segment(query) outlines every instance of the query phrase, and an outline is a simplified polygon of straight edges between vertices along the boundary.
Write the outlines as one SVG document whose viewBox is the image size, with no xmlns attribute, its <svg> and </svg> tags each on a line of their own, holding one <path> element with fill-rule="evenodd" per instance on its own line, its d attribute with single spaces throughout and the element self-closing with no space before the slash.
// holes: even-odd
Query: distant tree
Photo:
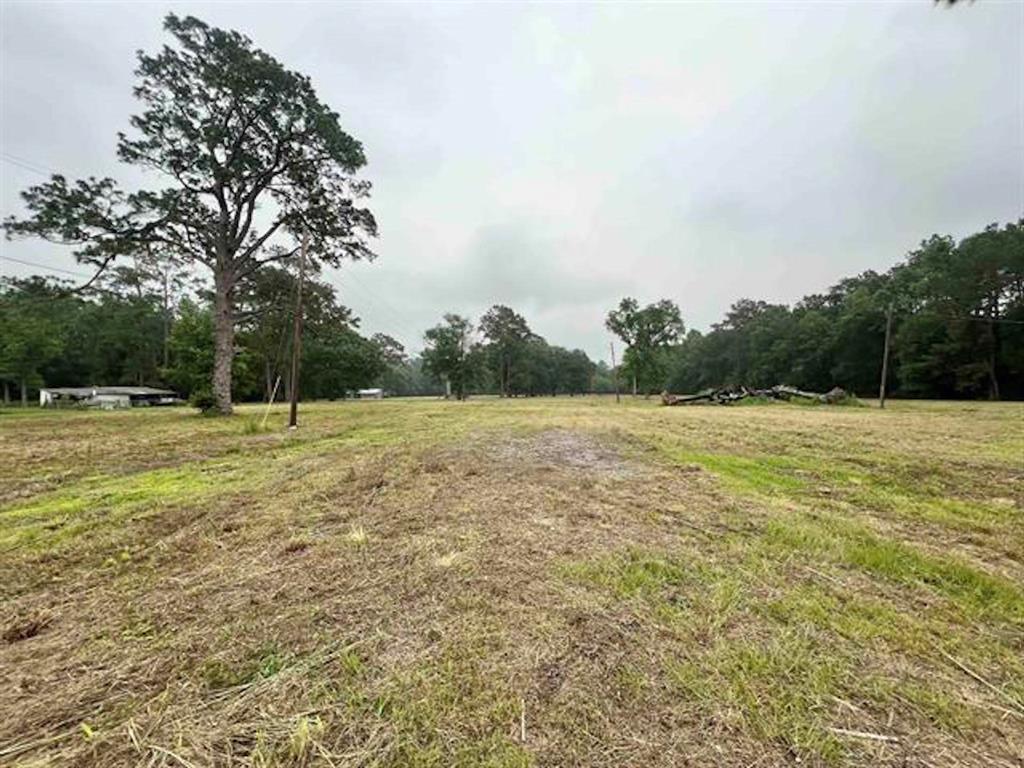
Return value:
<svg viewBox="0 0 1024 768">
<path fill-rule="evenodd" d="M 525 344 L 533 335 L 525 318 L 506 306 L 494 304 L 482 317 L 480 323 L 480 331 L 488 342 L 488 356 L 498 379 L 499 392 L 502 397 L 508 396 L 515 365 L 522 357 Z"/>
<path fill-rule="evenodd" d="M 589 391 L 591 378 L 594 370 L 594 365 L 582 350 L 571 350 L 558 346 L 549 346 L 544 342 L 545 352 L 540 362 L 542 382 L 541 390 L 552 395 L 564 394 L 575 395 Z"/>
<path fill-rule="evenodd" d="M 382 333 L 376 333 L 370 337 L 370 341 L 376 345 L 384 362 L 390 365 L 401 365 L 407 362 L 407 358 L 404 346 L 398 341 L 389 335 Z"/>
<path fill-rule="evenodd" d="M 83 383 L 106 384 L 155 385 L 161 383 L 161 365 L 164 353 L 164 320 L 159 303 L 144 297 L 108 295 L 97 301 L 82 302 L 68 333 L 79 341 L 78 353 L 82 356 L 87 379 Z"/>
<path fill-rule="evenodd" d="M 370 338 L 371 342 L 377 346 L 383 363 L 383 367 L 376 383 L 386 391 L 392 394 L 408 394 L 412 386 L 413 373 L 410 368 L 410 361 L 403 346 L 399 341 L 384 333 L 376 333 Z"/>
<path fill-rule="evenodd" d="M 906 347 L 919 345 L 924 338 L 930 338 L 929 347 L 944 349 L 943 354 L 932 356 L 932 366 L 922 366 L 920 362 L 911 364 L 903 373 L 914 378 L 953 372 L 955 389 L 970 392 L 985 388 L 991 400 L 1001 397 L 1001 352 L 1002 320 L 1024 301 L 1024 221 L 1000 228 L 995 224 L 956 243 L 951 237 L 932 236 L 911 254 L 905 266 L 896 272 L 904 294 L 915 303 L 914 343 L 906 335 L 896 340 L 901 356 L 907 358 Z M 925 330 L 929 316 L 935 328 Z"/>
<path fill-rule="evenodd" d="M 202 281 L 192 273 L 187 263 L 178 258 L 171 249 L 148 247 L 126 257 L 127 263 L 115 262 L 98 276 L 95 284 L 101 293 L 114 294 L 126 300 L 158 304 L 161 322 L 160 345 L 160 362 L 164 368 L 169 364 L 169 338 L 176 305 L 186 294 L 203 289 Z"/>
<path fill-rule="evenodd" d="M 455 314 L 445 314 L 443 323 L 430 329 L 425 332 L 426 347 L 422 355 L 424 366 L 428 373 L 449 384 L 456 398 L 463 401 L 478 372 L 478 351 L 473 339 L 473 325 L 469 319 Z"/>
<path fill-rule="evenodd" d="M 616 309 L 609 313 L 606 320 L 606 327 L 623 341 L 627 348 L 624 360 L 633 377 L 633 394 L 637 393 L 638 385 L 642 384 L 650 392 L 651 386 L 662 386 L 664 373 L 663 352 L 670 345 L 685 331 L 678 306 L 670 300 L 662 300 L 642 308 L 634 298 L 624 298 Z"/>
<path fill-rule="evenodd" d="M 4 384 L 4 401 L 9 402 L 9 381 L 19 385 L 22 405 L 27 405 L 29 387 L 37 387 L 43 382 L 39 372 L 45 364 L 59 355 L 63 348 L 63 331 L 57 306 L 65 292 L 59 285 L 37 276 L 24 279 L 3 279 L 0 283 L 0 377 Z"/>
<path fill-rule="evenodd" d="M 559 387 L 560 391 L 571 395 L 587 393 L 591 391 L 592 381 L 596 368 L 594 364 L 583 350 L 576 349 L 571 351 L 558 348 L 560 352 L 560 376 Z"/>
<path fill-rule="evenodd" d="M 603 360 L 599 360 L 594 367 L 594 372 L 591 380 L 590 391 L 600 394 L 609 394 L 615 391 L 615 381 L 612 369 L 608 363 Z"/>
<path fill-rule="evenodd" d="M 402 364 L 389 366 L 381 378 L 381 385 L 391 393 L 404 396 L 413 395 L 439 395 L 444 393 L 443 387 L 439 385 L 439 381 L 426 370 L 422 357 L 417 356 L 408 359 Z"/>
<path fill-rule="evenodd" d="M 165 372 L 168 383 L 181 395 L 188 396 L 198 392 L 209 393 L 210 381 L 214 363 L 213 318 L 211 310 L 186 299 L 179 308 L 179 316 L 173 327 L 170 340 L 170 364 Z"/>
<path fill-rule="evenodd" d="M 294 264 L 291 269 L 284 266 L 266 266 L 240 283 L 236 297 L 239 338 L 243 347 L 252 353 L 255 365 L 261 368 L 265 400 L 269 400 L 278 376 L 283 376 L 286 392 L 290 392 L 289 363 L 297 286 Z M 307 336 L 315 336 L 328 329 L 357 327 L 359 322 L 350 309 L 337 302 L 335 289 L 329 284 L 317 279 L 315 275 L 307 275 L 303 289 L 304 327 Z"/>
<path fill-rule="evenodd" d="M 239 284 L 270 263 L 291 258 L 304 231 L 308 233 L 310 262 L 336 265 L 344 258 L 373 258 L 364 238 L 377 234 L 373 215 L 352 202 L 369 194 L 369 184 L 352 176 L 366 162 L 361 144 L 341 129 L 337 114 L 320 102 L 308 77 L 288 70 L 240 33 L 213 28 L 195 18 L 167 15 L 164 27 L 178 42 L 152 56 L 140 52 L 135 93 L 144 110 L 131 119 L 138 137 L 119 136 L 118 155 L 123 162 L 158 170 L 172 181 L 168 188 L 125 194 L 110 178 L 69 182 L 59 175 L 22 193 L 30 217 L 5 221 L 8 236 L 33 235 L 76 246 L 75 258 L 102 271 L 115 260 L 156 244 L 181 260 L 205 265 L 212 273 L 214 288 L 214 360 L 211 386 L 220 413 L 231 412 L 232 359 L 235 351 L 235 297 Z"/>
<path fill-rule="evenodd" d="M 303 390 L 312 398 L 342 398 L 352 391 L 368 387 L 375 383 L 387 367 L 380 347 L 371 340 L 361 336 L 352 328 L 342 325 L 334 325 L 324 328 L 304 342 L 302 359 L 303 371 Z"/>
<path fill-rule="evenodd" d="M 535 335 L 524 341 L 517 367 L 513 369 L 513 374 L 508 385 L 511 394 L 535 396 L 546 394 L 554 394 L 557 390 L 557 375 L 554 351 L 543 338 Z"/>
</svg>

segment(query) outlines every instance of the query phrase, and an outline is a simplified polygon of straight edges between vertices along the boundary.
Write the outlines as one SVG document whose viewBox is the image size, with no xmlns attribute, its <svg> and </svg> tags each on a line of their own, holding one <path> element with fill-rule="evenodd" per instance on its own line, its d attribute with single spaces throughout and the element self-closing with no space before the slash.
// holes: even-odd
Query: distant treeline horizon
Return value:
<svg viewBox="0 0 1024 768">
<path fill-rule="evenodd" d="M 477 321 L 451 313 L 424 334 L 425 350 L 412 358 L 398 341 L 385 334 L 363 335 L 351 310 L 338 302 L 333 287 L 314 276 L 307 279 L 300 393 L 306 399 L 341 398 L 359 388 L 381 386 L 393 395 L 498 394 L 509 396 L 566 395 L 613 392 L 617 375 L 623 392 L 693 392 L 712 387 L 761 387 L 784 383 L 819 392 L 838 386 L 864 397 L 878 392 L 887 315 L 892 315 L 888 389 L 894 397 L 1024 399 L 1024 232 L 1021 221 L 1000 226 L 994 224 L 961 240 L 934 235 L 885 273 L 867 271 L 790 305 L 740 298 L 710 331 L 685 330 L 683 310 L 671 298 L 643 307 L 628 297 L 609 311 L 606 327 L 623 341 L 619 371 L 579 350 L 548 344 L 515 309 L 496 304 Z M 41 386 L 139 384 L 168 386 L 198 401 L 209 395 L 213 363 L 213 309 L 208 287 L 190 283 L 189 273 L 169 255 L 149 252 L 107 270 L 90 290 L 72 293 L 70 282 L 37 275 L 0 280 L 0 379 L 5 403 L 19 397 L 28 402 Z M 296 286 L 293 263 L 259 270 L 239 288 L 233 396 L 236 401 L 267 400 L 278 385 L 278 398 L 286 395 Z"/>
</svg>

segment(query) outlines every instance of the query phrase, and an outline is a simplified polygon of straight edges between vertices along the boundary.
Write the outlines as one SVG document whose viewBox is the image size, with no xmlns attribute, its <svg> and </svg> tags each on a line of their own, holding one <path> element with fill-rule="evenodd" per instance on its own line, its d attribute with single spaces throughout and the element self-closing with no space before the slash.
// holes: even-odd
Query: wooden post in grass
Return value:
<svg viewBox="0 0 1024 768">
<path fill-rule="evenodd" d="M 616 402 L 619 403 L 620 399 L 618 373 L 615 360 L 614 343 L 609 342 L 611 356 L 613 377 L 615 390 Z"/>
<path fill-rule="evenodd" d="M 299 390 L 299 378 L 303 316 L 303 288 L 305 272 L 306 252 L 308 244 L 308 230 L 304 229 L 302 242 L 300 250 L 299 273 L 297 292 L 296 310 L 294 319 L 291 370 L 290 393 L 290 408 L 289 429 L 297 429 L 297 413 Z"/>
<path fill-rule="evenodd" d="M 884 410 L 886 395 L 886 384 L 887 380 L 891 330 L 893 307 L 891 300 L 887 308 L 886 323 L 882 365 L 879 394 L 880 408 Z"/>
</svg>

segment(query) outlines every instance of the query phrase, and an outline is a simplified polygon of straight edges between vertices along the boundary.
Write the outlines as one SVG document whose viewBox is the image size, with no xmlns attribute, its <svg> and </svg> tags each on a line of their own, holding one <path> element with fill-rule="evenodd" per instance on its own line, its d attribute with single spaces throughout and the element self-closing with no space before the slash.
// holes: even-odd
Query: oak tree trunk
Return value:
<svg viewBox="0 0 1024 768">
<path fill-rule="evenodd" d="M 21 378 L 20 384 L 20 388 L 21 402 L 22 408 L 27 407 L 28 401 L 27 393 L 28 393 L 26 380 Z"/>
<path fill-rule="evenodd" d="M 214 333 L 214 365 L 212 385 L 217 411 L 225 416 L 232 413 L 231 389 L 232 385 L 232 366 L 234 350 L 233 279 L 230 275 L 217 274 L 215 278 Z"/>
</svg>

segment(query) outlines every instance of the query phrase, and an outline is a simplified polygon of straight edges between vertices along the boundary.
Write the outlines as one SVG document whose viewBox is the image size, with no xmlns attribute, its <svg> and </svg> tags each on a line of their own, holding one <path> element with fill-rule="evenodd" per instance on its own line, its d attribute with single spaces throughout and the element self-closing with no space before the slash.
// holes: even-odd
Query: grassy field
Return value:
<svg viewBox="0 0 1024 768">
<path fill-rule="evenodd" d="M 32 766 L 479 766 L 771 766 L 775 765 L 1014 766 L 1024 765 L 1024 405 L 893 402 L 887 410 L 779 405 L 662 408 L 652 402 L 560 398 L 510 401 L 396 401 L 304 405 L 302 429 L 288 435 L 281 408 L 261 430 L 254 407 L 230 419 L 202 419 L 183 409 L 109 413 L 0 411 L 0 764 Z"/>
</svg>

